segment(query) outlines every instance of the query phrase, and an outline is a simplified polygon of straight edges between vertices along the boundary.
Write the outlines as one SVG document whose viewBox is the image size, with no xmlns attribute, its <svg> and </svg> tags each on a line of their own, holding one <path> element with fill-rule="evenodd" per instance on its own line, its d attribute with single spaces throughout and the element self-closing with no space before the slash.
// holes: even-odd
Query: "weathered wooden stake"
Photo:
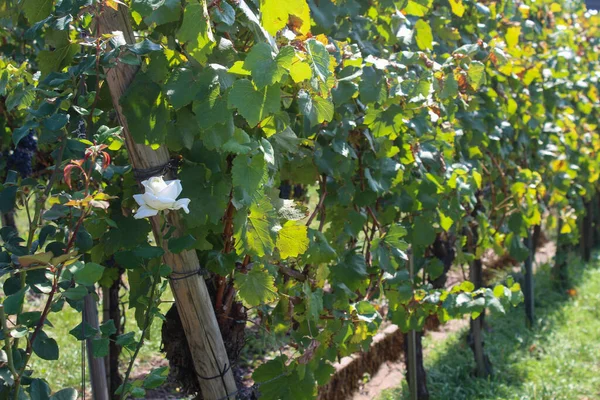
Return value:
<svg viewBox="0 0 600 400">
<path fill-rule="evenodd" d="M 417 386 L 418 388 L 417 375 L 417 353 L 416 349 L 417 333 L 415 330 L 410 330 L 407 335 L 408 355 L 407 365 L 408 367 L 408 380 L 410 391 L 410 400 L 418 400 L 418 393 Z M 408 255 L 409 259 L 409 275 L 411 280 L 414 278 L 414 255 L 412 249 Z"/>
<path fill-rule="evenodd" d="M 108 384 L 106 374 L 104 357 L 95 358 L 93 355 L 93 338 L 88 338 L 86 341 L 86 345 L 90 375 L 90 379 L 92 387 L 93 400 L 109 400 Z M 99 320 L 96 302 L 93 296 L 89 294 L 84 297 L 84 305 L 83 316 L 84 321 L 94 328 L 99 330 Z"/>
<path fill-rule="evenodd" d="M 119 372 L 119 358 L 122 347 L 116 343 L 117 336 L 122 333 L 121 318 L 119 303 L 119 294 L 121 269 L 119 267 L 119 278 L 113 282 L 112 286 L 108 287 L 103 287 L 103 296 L 102 300 L 103 310 L 103 322 L 112 320 L 115 326 L 116 333 L 110 336 L 109 353 L 105 360 L 105 366 L 110 398 L 114 400 L 118 400 L 120 395 L 115 394 L 118 388 L 124 381 Z"/>
<path fill-rule="evenodd" d="M 470 318 L 470 336 L 471 346 L 473 351 L 476 364 L 476 375 L 479 377 L 489 377 L 492 373 L 491 363 L 484 352 L 483 325 L 483 321 L 485 314 L 485 308 L 477 318 Z M 481 259 L 477 259 L 472 262 L 469 271 L 469 278 L 477 290 L 483 286 L 482 263 Z"/>
<path fill-rule="evenodd" d="M 582 219 L 581 239 L 581 252 L 582 258 L 585 262 L 589 262 L 591 258 L 591 254 L 593 246 L 593 238 L 594 234 L 593 225 L 593 204 L 591 200 L 584 202 L 585 215 Z"/>
<path fill-rule="evenodd" d="M 193 273 L 200 270 L 200 263 L 194 250 L 172 254 L 164 243 L 165 254 L 162 259 L 176 273 L 190 277 L 170 282 L 193 359 L 203 398 L 209 400 L 235 398 L 236 386 L 210 297 L 202 275 Z M 137 68 L 124 64 L 120 64 L 108 71 L 106 81 L 109 87 L 114 107 L 121 123 L 131 164 L 135 169 L 147 169 L 165 165 L 170 159 L 167 148 L 163 146 L 156 150 L 134 142 L 125 117 L 119 102 L 137 72 Z M 99 18 L 100 32 L 103 34 L 121 31 L 127 44 L 135 42 L 127 7 L 120 5 L 118 12 L 107 6 Z M 178 212 L 169 212 L 166 216 L 167 222 L 175 228 L 174 237 L 182 236 L 183 231 Z M 155 238 L 161 237 L 160 218 L 154 217 L 150 219 Z M 215 379 L 202 379 L 207 378 L 218 377 Z"/>
<path fill-rule="evenodd" d="M 561 239 L 561 234 L 563 222 L 560 216 L 560 212 L 558 212 L 556 243 L 556 252 L 555 254 L 554 265 L 552 269 L 552 277 L 554 285 L 559 288 L 562 288 L 566 286 L 568 277 L 566 271 L 566 266 L 567 250 L 565 245 Z"/>
<path fill-rule="evenodd" d="M 529 254 L 525 262 L 524 266 L 525 272 L 524 277 L 525 281 L 524 290 L 524 296 L 525 308 L 528 326 L 532 327 L 534 323 L 534 291 L 533 268 L 533 263 L 532 261 L 534 256 L 533 251 L 533 242 L 531 233 L 528 229 L 527 233 L 526 246 L 529 250 Z"/>
</svg>

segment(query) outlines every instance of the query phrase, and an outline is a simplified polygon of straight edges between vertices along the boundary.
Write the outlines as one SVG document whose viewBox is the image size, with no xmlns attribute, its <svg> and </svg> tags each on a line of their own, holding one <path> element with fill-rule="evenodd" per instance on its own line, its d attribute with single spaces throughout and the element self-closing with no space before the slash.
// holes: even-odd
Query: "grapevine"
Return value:
<svg viewBox="0 0 600 400">
<path fill-rule="evenodd" d="M 106 357 L 121 346 L 130 357 L 121 384 L 109 396 L 143 396 L 166 380 L 167 369 L 157 369 L 141 382 L 132 379 L 136 359 L 152 323 L 169 318 L 159 308 L 169 285 L 175 294 L 184 280 L 203 279 L 214 319 L 194 322 L 200 327 L 217 323 L 221 337 L 215 344 L 228 360 L 223 364 L 214 353 L 200 359 L 187 331 L 195 374 L 206 398 L 218 398 L 197 367 L 216 368 L 228 398 L 232 371 L 251 325 L 280 350 L 251 373 L 262 399 L 313 399 L 332 376 L 337 359 L 367 350 L 382 326 L 395 323 L 403 332 L 422 331 L 429 320 L 444 322 L 467 315 L 472 318 L 472 347 L 487 375 L 491 369 L 481 349 L 480 329 L 486 310 L 498 313 L 531 299 L 531 291 L 511 279 L 487 288 L 481 278 L 482 258 L 490 254 L 530 266 L 541 228 L 558 233 L 559 249 L 591 236 L 591 202 L 597 194 L 600 164 L 598 57 L 598 17 L 578 1 L 562 4 L 550 0 L 480 3 L 463 0 L 319 0 L 249 0 L 85 1 L 7 0 L 0 8 L 0 134 L 1 167 L 0 212 L 27 215 L 27 232 L 5 225 L 0 232 L 0 273 L 3 278 L 1 319 L 7 360 L 0 365 L 0 397 L 37 399 L 39 391 L 78 397 L 74 388 L 54 388 L 29 368 L 31 356 L 56 361 L 60 349 L 51 334 L 51 319 L 67 306 L 80 311 L 87 295 L 99 302 L 102 289 L 119 290 L 123 274 L 129 285 L 128 307 L 133 308 L 140 332 L 120 332 L 121 323 L 108 318 L 95 329 L 83 321 L 70 332 L 78 340 L 92 340 L 92 357 Z M 445 277 L 452 267 L 470 267 L 470 279 L 448 288 Z M 199 260 L 199 269 L 180 270 L 177 260 Z M 178 187 L 177 194 L 160 195 L 169 181 Z M 42 295 L 41 307 L 30 306 L 27 295 Z M 176 294 L 177 307 L 190 306 Z M 557 281 L 564 281 L 564 271 L 557 267 Z M 107 29 L 107 22 L 119 24 L 120 30 Z"/>
</svg>

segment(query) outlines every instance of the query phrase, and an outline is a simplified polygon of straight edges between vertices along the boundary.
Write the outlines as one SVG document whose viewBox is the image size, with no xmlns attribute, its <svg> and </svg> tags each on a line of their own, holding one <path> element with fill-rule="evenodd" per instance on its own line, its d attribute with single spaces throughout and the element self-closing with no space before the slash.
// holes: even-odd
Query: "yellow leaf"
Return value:
<svg viewBox="0 0 600 400">
<path fill-rule="evenodd" d="M 449 217 L 444 214 L 441 210 L 438 210 L 438 212 L 440 220 L 440 225 L 444 231 L 449 231 L 452 226 L 454 221 Z"/>
<path fill-rule="evenodd" d="M 44 253 L 39 253 L 39 254 L 23 256 L 18 258 L 20 264 L 24 267 L 28 267 L 32 265 L 47 265 L 53 257 L 53 252 L 46 252 Z"/>
<path fill-rule="evenodd" d="M 479 190 L 482 186 L 482 177 L 480 173 L 478 171 L 474 170 L 473 169 L 472 174 L 473 178 Z"/>
<path fill-rule="evenodd" d="M 519 6 L 519 11 L 520 11 L 523 18 L 528 18 L 530 14 L 531 8 L 528 6 L 523 4 Z"/>
<path fill-rule="evenodd" d="M 78 207 L 81 205 L 82 201 L 80 200 L 71 200 L 64 204 L 65 206 Z"/>
<path fill-rule="evenodd" d="M 519 26 L 513 26 L 508 28 L 505 37 L 506 42 L 509 49 L 517 46 L 519 42 L 519 38 L 521 31 L 521 27 Z"/>
<path fill-rule="evenodd" d="M 52 265 L 56 266 L 57 265 L 65 262 L 76 257 L 77 256 L 77 252 L 76 251 L 72 251 L 72 252 L 55 257 L 52 260 Z"/>
<path fill-rule="evenodd" d="M 535 68 L 528 69 L 523 78 L 523 83 L 527 86 L 528 86 L 537 78 L 542 78 L 542 76 L 539 69 L 534 67 Z"/>
<path fill-rule="evenodd" d="M 308 229 L 305 225 L 297 223 L 293 221 L 288 221 L 278 233 L 278 236 L 276 245 L 279 250 L 282 259 L 285 259 L 289 257 L 296 257 L 304 253 L 308 248 L 309 244 L 309 240 L 307 235 Z"/>
<path fill-rule="evenodd" d="M 451 6 L 452 12 L 459 17 L 462 17 L 465 11 L 465 8 L 462 2 L 462 0 L 449 0 L 449 2 Z"/>
<path fill-rule="evenodd" d="M 116 11 L 118 11 L 118 2 L 114 0 L 106 0 L 105 5 L 106 5 L 111 8 L 115 10 Z"/>
<path fill-rule="evenodd" d="M 111 196 L 107 194 L 104 192 L 100 192 L 96 194 L 93 197 L 94 200 L 108 200 L 117 198 L 115 196 Z"/>
<path fill-rule="evenodd" d="M 567 223 L 566 223 L 561 226 L 561 230 L 560 233 L 563 234 L 567 234 L 572 232 L 571 226 Z"/>
<path fill-rule="evenodd" d="M 288 24 L 299 33 L 304 35 L 310 31 L 310 10 L 306 0 L 260 0 L 261 22 L 264 28 L 272 35 L 274 35 Z"/>
<path fill-rule="evenodd" d="M 310 79 L 312 75 L 312 72 L 309 64 L 303 61 L 295 61 L 291 66 L 289 71 L 292 78 L 296 83 L 304 81 Z"/>
<path fill-rule="evenodd" d="M 316 40 L 327 46 L 329 43 L 329 41 L 326 35 L 322 34 L 319 34 L 314 37 Z"/>
<path fill-rule="evenodd" d="M 228 71 L 230 73 L 244 76 L 248 76 L 251 75 L 251 71 L 247 70 L 243 68 L 244 62 L 242 61 L 236 61 Z"/>
<path fill-rule="evenodd" d="M 429 24 L 423 19 L 419 19 L 415 25 L 416 37 L 416 41 L 419 49 L 424 50 L 428 49 L 432 50 L 433 38 L 432 30 Z"/>
<path fill-rule="evenodd" d="M 406 15 L 410 15 L 422 17 L 425 16 L 429 9 L 428 7 L 420 4 L 415 1 L 411 0 L 409 0 L 407 6 L 402 10 Z"/>
</svg>

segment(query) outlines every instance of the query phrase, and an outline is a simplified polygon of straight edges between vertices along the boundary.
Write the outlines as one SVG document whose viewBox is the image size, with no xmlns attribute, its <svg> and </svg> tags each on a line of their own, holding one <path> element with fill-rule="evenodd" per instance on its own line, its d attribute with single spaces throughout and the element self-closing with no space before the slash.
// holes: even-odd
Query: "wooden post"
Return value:
<svg viewBox="0 0 600 400">
<path fill-rule="evenodd" d="M 593 244 L 595 246 L 600 246 L 600 192 L 596 192 L 592 200 L 593 204 L 593 224 L 594 230 L 593 228 L 594 233 Z"/>
<path fill-rule="evenodd" d="M 557 225 L 556 246 L 556 250 L 554 262 L 554 265 L 552 269 L 552 279 L 554 284 L 557 288 L 561 288 L 565 287 L 567 283 L 566 262 L 566 254 L 567 250 L 565 245 L 561 239 L 562 221 L 560 210 L 557 214 Z"/>
<path fill-rule="evenodd" d="M 537 247 L 539 243 L 542 233 L 540 224 L 533 226 L 532 242 L 532 246 L 531 250 L 532 254 L 532 259 L 535 263 L 535 259 L 537 252 Z"/>
<path fill-rule="evenodd" d="M 170 282 L 194 363 L 203 398 L 209 400 L 234 398 L 237 389 L 224 344 L 206 285 L 202 275 L 193 273 L 201 268 L 195 250 L 172 254 L 164 242 L 165 254 L 162 259 L 176 273 L 190 277 Z M 120 64 L 108 71 L 106 81 L 109 87 L 114 107 L 121 123 L 131 164 L 134 168 L 145 169 L 165 165 L 170 159 L 167 147 L 162 146 L 156 150 L 134 142 L 119 102 L 137 72 L 137 68 L 124 64 Z M 130 17 L 126 7 L 120 4 L 118 12 L 106 6 L 99 19 L 101 34 L 121 31 L 127 44 L 135 42 L 130 23 Z M 183 231 L 178 212 L 169 212 L 166 216 L 168 223 L 175 228 L 174 237 L 182 236 Z M 149 218 L 155 237 L 161 237 L 160 217 Z M 211 378 L 216 376 L 218 379 L 204 379 L 200 377 Z"/>
<path fill-rule="evenodd" d="M 524 265 L 525 273 L 524 280 L 525 278 L 524 293 L 525 308 L 528 325 L 530 327 L 532 327 L 534 323 L 534 290 L 533 271 L 532 262 L 534 255 L 532 254 L 533 244 L 532 236 L 530 230 L 527 231 L 526 246 L 529 250 L 529 254 L 526 260 Z"/>
<path fill-rule="evenodd" d="M 90 370 L 90 379 L 92 386 L 93 400 L 109 400 L 108 386 L 105 366 L 104 357 L 95 358 L 93 355 L 93 338 L 88 338 L 86 341 L 86 345 L 88 358 L 88 362 Z M 98 311 L 94 297 L 88 293 L 84 298 L 83 320 L 95 329 L 99 329 Z"/>
<path fill-rule="evenodd" d="M 118 387 L 124 382 L 119 372 L 119 358 L 122 347 L 116 343 L 116 339 L 119 334 L 123 333 L 123 329 L 121 325 L 121 317 L 119 305 L 119 290 L 121 282 L 121 275 L 122 271 L 120 267 L 111 267 L 118 269 L 119 278 L 115 280 L 110 287 L 103 287 L 103 321 L 106 322 L 112 320 L 116 329 L 116 333 L 110 336 L 109 351 L 108 357 L 105 357 L 106 374 L 109 388 L 110 397 L 114 400 L 118 400 L 121 396 L 116 394 Z"/>
<path fill-rule="evenodd" d="M 492 366 L 490 361 L 484 351 L 483 327 L 485 315 L 485 307 L 477 318 L 470 317 L 470 331 L 467 339 L 474 354 L 476 365 L 476 375 L 479 377 L 487 377 L 492 375 Z M 483 287 L 483 271 L 481 258 L 476 258 L 471 264 L 469 270 L 469 278 L 475 289 L 479 289 Z M 467 242 L 467 250 L 476 256 L 479 236 L 478 226 L 478 222 L 472 222 L 469 227 Z M 477 192 L 477 204 L 471 215 L 476 221 L 478 212 L 486 212 L 481 200 L 481 191 Z"/>
<path fill-rule="evenodd" d="M 581 241 L 582 255 L 583 261 L 589 262 L 591 258 L 591 254 L 593 246 L 593 204 L 591 200 L 585 201 L 584 202 L 585 215 L 582 219 Z"/>
<path fill-rule="evenodd" d="M 414 330 L 410 330 L 407 335 L 408 360 L 407 361 L 408 372 L 407 372 L 410 391 L 410 400 L 418 400 L 418 393 L 417 386 L 418 388 L 417 375 L 417 350 L 416 352 L 417 332 Z M 414 277 L 414 255 L 411 249 L 408 255 L 409 259 L 409 274 L 411 281 Z"/>
<path fill-rule="evenodd" d="M 485 308 L 480 315 L 476 319 L 470 318 L 470 336 L 471 346 L 473 351 L 476 364 L 476 375 L 479 377 L 489 377 L 492 373 L 491 364 L 484 352 L 483 325 L 483 321 L 485 314 Z M 469 271 L 469 278 L 477 290 L 483 286 L 482 266 L 481 259 L 476 259 L 471 265 Z"/>
</svg>

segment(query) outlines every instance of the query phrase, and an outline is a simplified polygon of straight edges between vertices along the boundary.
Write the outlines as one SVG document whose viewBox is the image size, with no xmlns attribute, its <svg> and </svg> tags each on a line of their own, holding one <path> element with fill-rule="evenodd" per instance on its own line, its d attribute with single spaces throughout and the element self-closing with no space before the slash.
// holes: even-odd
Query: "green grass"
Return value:
<svg viewBox="0 0 600 400">
<path fill-rule="evenodd" d="M 549 276 L 549 267 L 544 265 L 536 275 L 536 323 L 534 329 L 528 329 L 525 322 L 523 305 L 511 310 L 505 315 L 487 317 L 487 329 L 485 335 L 485 349 L 493 364 L 494 376 L 490 379 L 480 379 L 473 376 L 474 363 L 472 352 L 465 340 L 466 331 L 454 333 L 444 340 L 435 343 L 426 337 L 424 341 L 428 388 L 432 399 L 536 399 L 570 399 L 583 400 L 600 399 L 600 263 L 596 260 L 586 267 L 577 261 L 572 262 L 569 270 L 575 293 L 568 294 L 566 290 L 556 290 L 552 287 Z M 383 392 L 379 400 L 408 399 L 407 385 L 404 381 L 400 387 Z"/>
</svg>

